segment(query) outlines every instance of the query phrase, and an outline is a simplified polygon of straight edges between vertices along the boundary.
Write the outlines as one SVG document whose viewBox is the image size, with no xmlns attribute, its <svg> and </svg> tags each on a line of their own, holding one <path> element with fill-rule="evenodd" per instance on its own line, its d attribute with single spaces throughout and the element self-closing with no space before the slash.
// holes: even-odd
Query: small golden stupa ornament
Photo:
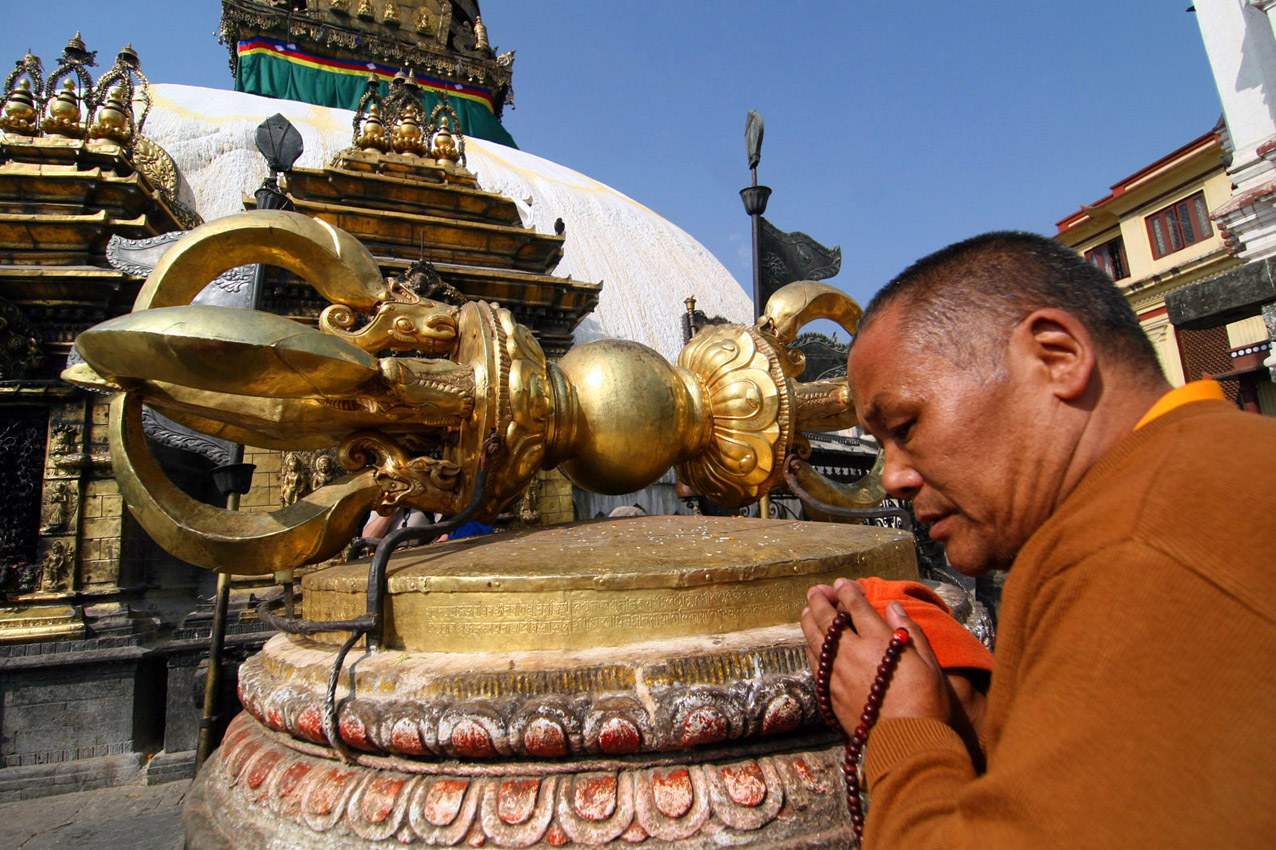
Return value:
<svg viewBox="0 0 1276 850">
<path fill-rule="evenodd" d="M 37 123 L 38 116 L 29 80 L 22 78 L 5 101 L 0 117 L 0 130 L 19 135 L 34 136 L 38 130 Z"/>
<path fill-rule="evenodd" d="M 449 118 L 445 115 L 440 118 L 439 129 L 434 133 L 431 143 L 430 156 L 434 158 L 438 164 L 443 165 L 448 164 L 453 165 L 457 164 L 459 153 L 455 140 L 449 128 Z"/>
<path fill-rule="evenodd" d="M 357 146 L 368 152 L 379 152 L 384 153 L 390 151 L 390 141 L 383 123 L 380 118 L 380 109 L 376 103 L 372 103 L 367 107 L 367 112 L 355 141 Z"/>
<path fill-rule="evenodd" d="M 392 132 L 392 146 L 395 152 L 402 153 L 408 153 L 422 156 L 426 155 L 426 142 L 425 135 L 420 125 L 420 117 L 419 110 L 409 105 L 400 116 Z"/>
<path fill-rule="evenodd" d="M 399 14 L 397 8 L 392 0 L 386 4 L 386 6 L 383 14 L 382 23 L 388 26 L 398 27 L 400 24 Z"/>
<path fill-rule="evenodd" d="M 76 137 L 82 135 L 82 129 L 80 100 L 77 94 L 74 81 L 68 78 L 64 80 L 62 89 L 49 105 L 48 112 L 41 125 L 44 132 L 69 137 Z"/>
<path fill-rule="evenodd" d="M 487 30 L 486 26 L 482 22 L 481 16 L 477 16 L 474 24 L 475 48 L 479 50 L 490 49 Z"/>
<path fill-rule="evenodd" d="M 125 87 L 121 84 L 112 89 L 107 99 L 98 111 L 96 120 L 89 128 L 89 138 L 97 140 L 104 140 L 123 145 L 127 144 L 133 134 L 130 124 L 130 108 L 125 102 L 127 95 Z"/>
</svg>

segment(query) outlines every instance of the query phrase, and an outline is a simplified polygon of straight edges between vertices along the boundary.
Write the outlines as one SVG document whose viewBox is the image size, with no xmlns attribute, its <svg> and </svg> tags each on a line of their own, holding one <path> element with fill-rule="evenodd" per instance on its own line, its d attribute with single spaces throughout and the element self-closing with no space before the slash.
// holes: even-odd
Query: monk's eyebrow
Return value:
<svg viewBox="0 0 1276 850">
<path fill-rule="evenodd" d="M 882 412 L 878 402 L 872 401 L 866 411 L 862 414 L 860 418 L 862 422 L 880 422 L 882 417 Z"/>
</svg>

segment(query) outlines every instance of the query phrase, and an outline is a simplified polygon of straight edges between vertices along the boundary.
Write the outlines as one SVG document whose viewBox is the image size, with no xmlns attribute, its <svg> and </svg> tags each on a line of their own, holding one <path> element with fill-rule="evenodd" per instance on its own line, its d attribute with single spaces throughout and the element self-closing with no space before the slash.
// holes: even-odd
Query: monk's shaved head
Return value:
<svg viewBox="0 0 1276 850">
<path fill-rule="evenodd" d="M 984 234 L 949 246 L 916 262 L 877 293 L 860 320 L 860 334 L 889 308 L 898 307 L 903 318 L 901 345 L 911 350 L 925 349 L 944 356 L 960 368 L 968 368 L 988 379 L 1002 373 L 1005 343 L 1016 324 L 1035 310 L 1050 307 L 1068 312 L 1086 326 L 1104 360 L 1152 383 L 1165 380 L 1156 353 L 1124 296 L 1104 272 L 1062 244 L 1036 234 L 1008 231 Z"/>
</svg>

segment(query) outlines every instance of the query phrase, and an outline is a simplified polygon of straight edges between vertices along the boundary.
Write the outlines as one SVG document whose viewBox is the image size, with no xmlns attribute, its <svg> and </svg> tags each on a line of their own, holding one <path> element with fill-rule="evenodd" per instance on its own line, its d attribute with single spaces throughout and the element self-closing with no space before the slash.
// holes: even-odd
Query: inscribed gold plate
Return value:
<svg viewBox="0 0 1276 850">
<path fill-rule="evenodd" d="M 806 590 L 813 584 L 871 575 L 894 579 L 916 579 L 917 573 L 912 536 L 896 530 L 839 524 L 726 517 L 660 516 L 590 521 L 421 547 L 394 555 L 388 570 L 386 646 L 390 648 L 442 652 L 580 649 L 675 637 L 702 636 L 795 622 L 805 604 Z M 309 574 L 303 580 L 305 618 L 315 620 L 350 619 L 365 612 L 367 559 Z"/>
</svg>

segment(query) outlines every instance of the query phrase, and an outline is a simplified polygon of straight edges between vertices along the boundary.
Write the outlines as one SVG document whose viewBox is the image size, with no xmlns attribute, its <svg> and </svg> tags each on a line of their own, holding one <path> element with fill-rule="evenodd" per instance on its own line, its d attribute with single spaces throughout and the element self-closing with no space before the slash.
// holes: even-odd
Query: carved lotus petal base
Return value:
<svg viewBox="0 0 1276 850">
<path fill-rule="evenodd" d="M 850 835 L 840 780 L 841 746 L 827 739 L 774 738 L 771 747 L 697 750 L 639 760 L 600 758 L 537 763 L 509 762 L 478 766 L 461 762 L 424 762 L 393 758 L 371 758 L 351 766 L 332 759 L 325 749 L 303 744 L 267 729 L 246 713 L 233 720 L 221 747 L 196 778 L 184 816 L 188 850 L 215 850 L 310 847 L 332 850 L 397 846 L 540 847 L 720 847 L 787 848 L 846 845 Z"/>
</svg>

